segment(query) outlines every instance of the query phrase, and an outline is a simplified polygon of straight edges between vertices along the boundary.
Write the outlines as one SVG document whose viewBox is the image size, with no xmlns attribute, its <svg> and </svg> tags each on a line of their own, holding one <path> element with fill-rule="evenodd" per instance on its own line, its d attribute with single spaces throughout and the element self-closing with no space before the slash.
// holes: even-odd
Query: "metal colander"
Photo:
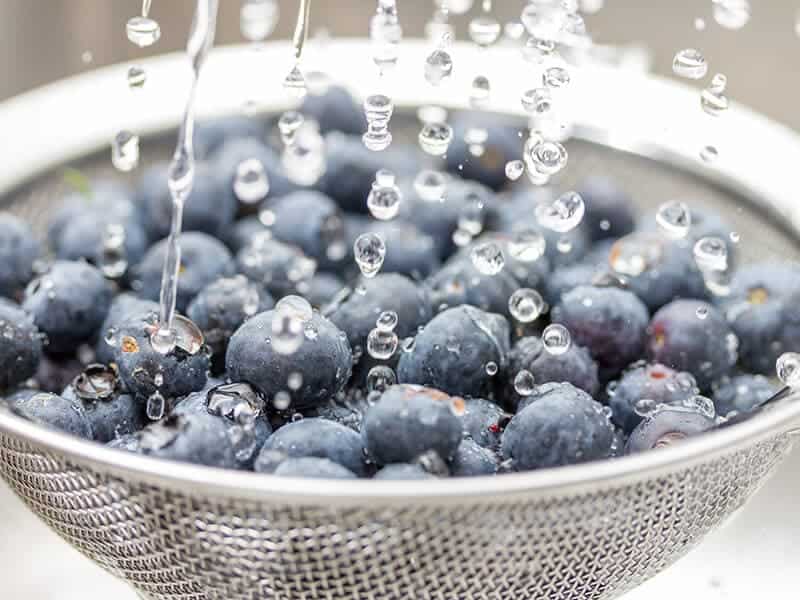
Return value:
<svg viewBox="0 0 800 600">
<path fill-rule="evenodd" d="M 496 477 L 415 482 L 298 480 L 178 464 L 116 451 L 54 432 L 0 411 L 0 474 L 27 506 L 68 542 L 111 573 L 129 582 L 143 598 L 164 600 L 313 599 L 447 600 L 612 599 L 671 564 L 739 508 L 764 482 L 790 450 L 800 416 L 800 405 L 792 396 L 746 422 L 660 450 L 612 461 Z M 626 76 L 599 66 L 589 66 L 576 79 L 576 86 L 591 85 L 593 103 L 575 116 L 575 139 L 567 144 L 571 157 L 563 185 L 587 173 L 604 173 L 620 179 L 645 210 L 676 195 L 724 213 L 741 234 L 743 261 L 767 255 L 798 256 L 792 182 L 775 165 L 759 164 L 730 140 L 713 167 L 703 167 L 696 161 L 697 131 L 686 122 L 680 135 L 665 136 L 638 107 L 656 105 L 679 113 L 691 104 L 697 111 L 696 96 L 668 82 Z M 108 156 L 78 159 L 111 137 L 117 123 L 97 123 L 97 115 L 125 91 L 116 92 L 123 66 L 54 85 L 0 106 L 0 129 L 19 132 L 21 147 L 0 149 L 0 163 L 8 167 L 0 182 L 9 208 L 39 223 L 50 208 L 58 178 L 51 169 L 70 161 L 91 173 L 104 168 Z M 174 124 L 183 99 L 186 65 L 179 57 L 166 57 L 147 64 L 151 82 L 165 86 L 159 98 L 173 101 L 144 100 L 140 131 L 151 134 Z M 201 89 L 201 109 L 208 114 L 229 110 L 241 50 L 229 49 L 213 55 Z M 728 120 L 735 131 L 768 143 L 786 156 L 800 156 L 800 143 L 793 134 L 737 106 Z M 318 61 L 330 73 L 345 72 L 357 93 L 369 91 L 367 79 L 354 77 L 369 54 L 364 42 L 334 43 Z M 434 101 L 458 108 L 461 101 L 431 96 L 401 71 L 395 97 L 399 107 Z M 278 74 L 289 64 L 290 49 L 278 43 L 263 53 Z M 517 95 L 497 84 L 497 111 L 518 114 Z M 401 61 L 419 66 L 426 45 L 407 43 Z M 265 102 L 264 109 L 281 110 L 284 100 L 278 89 Z M 56 97 L 61 105 L 60 118 L 48 113 Z M 110 98 L 98 98 L 97 90 L 109 89 Z M 453 55 L 470 51 L 456 44 Z"/>
</svg>

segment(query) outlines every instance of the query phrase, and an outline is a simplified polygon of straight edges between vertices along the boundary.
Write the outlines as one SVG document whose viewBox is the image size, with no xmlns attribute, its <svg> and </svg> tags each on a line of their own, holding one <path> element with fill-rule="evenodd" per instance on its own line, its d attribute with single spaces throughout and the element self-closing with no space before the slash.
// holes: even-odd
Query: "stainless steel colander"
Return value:
<svg viewBox="0 0 800 600">
<path fill-rule="evenodd" d="M 747 422 L 664 449 L 613 461 L 497 477 L 415 482 L 342 482 L 287 479 L 165 462 L 112 450 L 39 427 L 0 411 L 0 474 L 34 513 L 85 555 L 150 599 L 381 599 L 497 600 L 614 598 L 672 563 L 740 507 L 764 482 L 790 450 L 800 419 L 800 403 L 792 396 Z M 587 173 L 607 173 L 623 181 L 644 210 L 677 195 L 724 213 L 740 233 L 743 261 L 774 255 L 797 258 L 800 212 L 794 204 L 796 186 L 781 166 L 781 158 L 800 155 L 800 138 L 782 127 L 735 105 L 722 130 L 711 133 L 703 127 L 696 94 L 674 84 L 590 65 L 573 75 L 573 140 L 567 143 L 571 158 L 563 183 Z M 133 103 L 124 84 L 124 65 L 56 84 L 0 105 L 0 127 L 8 140 L 0 150 L 0 190 L 8 207 L 40 224 L 48 211 L 57 179 L 51 169 L 68 162 L 92 172 L 103 170 L 108 155 L 81 158 L 103 146 L 122 126 L 150 135 L 175 125 L 185 96 L 189 66 L 175 55 L 147 63 L 150 94 Z M 407 43 L 391 94 L 400 108 L 432 102 L 463 109 L 468 89 L 456 82 L 446 91 L 423 89 L 419 77 L 426 44 Z M 243 49 L 224 49 L 212 56 L 200 87 L 200 112 L 213 115 L 238 108 Z M 333 43 L 310 60 L 364 96 L 373 82 L 366 42 Z M 290 66 L 291 51 L 278 43 L 259 55 L 269 73 L 262 109 L 280 111 L 286 103 L 278 83 Z M 520 81 L 511 68 L 493 74 L 494 109 L 519 116 Z M 713 165 L 703 165 L 695 156 L 712 134 L 721 154 Z M 472 50 L 456 44 L 452 52 L 468 83 Z M 500 48 L 492 56 L 498 66 L 516 65 L 516 53 Z M 748 148 L 770 148 L 770 156 Z"/>
</svg>

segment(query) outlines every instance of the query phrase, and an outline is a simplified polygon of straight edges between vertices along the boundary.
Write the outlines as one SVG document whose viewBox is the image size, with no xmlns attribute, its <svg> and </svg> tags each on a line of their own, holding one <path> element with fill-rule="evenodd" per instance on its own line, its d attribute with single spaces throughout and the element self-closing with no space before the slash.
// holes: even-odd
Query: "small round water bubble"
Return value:
<svg viewBox="0 0 800 600">
<path fill-rule="evenodd" d="M 511 295 L 508 302 L 509 310 L 510 314 L 518 321 L 522 323 L 529 323 L 534 321 L 545 311 L 546 303 L 540 294 L 536 290 L 529 288 L 520 288 Z"/>
<path fill-rule="evenodd" d="M 396 351 L 399 344 L 399 340 L 397 334 L 393 331 L 376 328 L 370 331 L 367 340 L 367 351 L 370 356 L 377 360 L 388 360 Z"/>
<path fill-rule="evenodd" d="M 277 305 L 271 323 L 271 345 L 277 354 L 290 355 L 297 351 L 303 343 L 304 337 L 304 321 L 294 311 L 286 309 L 280 309 Z"/>
<path fill-rule="evenodd" d="M 270 187 L 269 179 L 262 163 L 260 160 L 254 158 L 242 161 L 237 167 L 236 174 L 233 186 L 233 190 L 237 198 L 242 204 L 251 205 L 261 202 L 268 194 Z"/>
<path fill-rule="evenodd" d="M 111 157 L 113 166 L 118 170 L 122 172 L 130 172 L 138 166 L 139 160 L 139 137 L 131 132 L 126 130 L 122 130 L 114 138 L 112 142 L 112 152 Z"/>
<path fill-rule="evenodd" d="M 692 224 L 690 208 L 684 203 L 679 201 L 672 201 L 662 204 L 659 208 L 656 214 L 656 221 L 660 228 L 670 237 L 676 239 L 685 238 L 688 234 Z"/>
<path fill-rule="evenodd" d="M 521 98 L 521 103 L 523 107 L 527 112 L 540 115 L 549 112 L 552 106 L 552 96 L 550 92 L 547 88 L 533 88 L 524 92 Z"/>
<path fill-rule="evenodd" d="M 544 347 L 547 352 L 553 355 L 560 355 L 566 353 L 569 349 L 571 345 L 571 337 L 567 328 L 560 324 L 551 324 L 546 327 L 542 334 L 542 342 Z"/>
<path fill-rule="evenodd" d="M 378 365 L 371 368 L 367 375 L 366 382 L 366 387 L 369 392 L 373 392 L 382 393 L 389 387 L 396 384 L 397 380 L 396 375 L 393 369 L 386 365 Z"/>
<path fill-rule="evenodd" d="M 491 85 L 489 79 L 483 75 L 478 75 L 473 80 L 470 91 L 470 105 L 474 108 L 483 108 L 488 104 L 491 91 Z"/>
<path fill-rule="evenodd" d="M 498 20 L 490 15 L 483 14 L 472 19 L 469 24 L 468 30 L 470 38 L 476 45 L 483 47 L 487 47 L 495 43 L 502 32 L 502 27 Z"/>
<path fill-rule="evenodd" d="M 292 316 L 297 318 L 303 322 L 311 320 L 313 316 L 313 309 L 311 305 L 306 299 L 301 296 L 295 295 L 288 295 L 279 300 L 274 309 L 283 315 Z"/>
<path fill-rule="evenodd" d="M 705 113 L 715 117 L 724 114 L 730 105 L 727 97 L 724 93 L 727 85 L 727 79 L 725 75 L 719 73 L 714 75 L 708 88 L 704 89 L 701 94 L 701 107 Z"/>
<path fill-rule="evenodd" d="M 128 40 L 139 47 L 147 47 L 152 45 L 160 39 L 161 33 L 159 24 L 154 20 L 145 16 L 137 16 L 128 20 L 126 24 L 126 32 Z"/>
<path fill-rule="evenodd" d="M 139 90 L 143 88 L 146 82 L 147 77 L 146 72 L 142 67 L 136 66 L 130 66 L 127 72 L 127 81 L 128 85 L 131 90 Z"/>
<path fill-rule="evenodd" d="M 471 261 L 474 267 L 483 275 L 493 276 L 499 273 L 505 267 L 505 258 L 499 244 L 495 242 L 486 242 L 475 245 L 470 254 Z"/>
<path fill-rule="evenodd" d="M 537 220 L 543 227 L 559 233 L 566 233 L 578 226 L 582 220 L 585 213 L 585 205 L 581 196 L 576 192 L 568 192 L 551 201 L 543 201 L 536 205 L 535 214 Z"/>
<path fill-rule="evenodd" d="M 386 149 L 392 142 L 392 135 L 388 127 L 394 108 L 393 102 L 388 96 L 381 94 L 373 94 L 366 98 L 363 105 L 368 127 L 362 138 L 365 147 L 373 151 L 381 151 Z"/>
<path fill-rule="evenodd" d="M 793 388 L 800 388 L 800 354 L 793 352 L 788 352 L 780 355 L 776 362 L 776 373 L 779 380 L 784 384 Z"/>
<path fill-rule="evenodd" d="M 712 0 L 713 8 L 713 15 L 716 22 L 722 27 L 727 29 L 736 30 L 740 29 L 746 25 L 749 21 L 751 16 L 751 8 L 749 0 Z"/>
<path fill-rule="evenodd" d="M 727 246 L 724 240 L 718 237 L 709 236 L 702 238 L 695 243 L 693 250 L 694 257 L 697 264 L 700 269 L 706 271 L 726 271 L 728 267 L 728 253 Z"/>
<path fill-rule="evenodd" d="M 283 85 L 284 89 L 293 97 L 298 98 L 303 98 L 307 93 L 307 85 L 303 74 L 298 65 L 295 65 L 284 80 Z"/>
<path fill-rule="evenodd" d="M 490 376 L 493 376 L 497 374 L 499 369 L 497 364 L 493 361 L 490 361 L 486 363 L 485 368 L 486 373 Z"/>
<path fill-rule="evenodd" d="M 296 133 L 304 123 L 305 120 L 302 114 L 297 111 L 291 110 L 283 113 L 279 119 L 278 124 L 278 128 L 283 144 L 287 146 L 293 144 Z"/>
<path fill-rule="evenodd" d="M 652 236 L 645 234 L 632 234 L 619 239 L 612 247 L 608 258 L 610 267 L 617 273 L 631 277 L 635 277 L 653 268 L 660 263 L 663 258 L 662 246 Z"/>
<path fill-rule="evenodd" d="M 422 170 L 415 178 L 413 183 L 414 189 L 418 196 L 423 200 L 429 202 L 438 202 L 443 200 L 447 185 L 447 176 L 440 172 L 431 170 Z"/>
<path fill-rule="evenodd" d="M 292 144 L 284 147 L 284 151 L 281 158 L 283 166 L 289 179 L 300 185 L 309 186 L 317 182 L 327 169 L 327 164 L 325 152 L 325 141 L 315 122 L 308 120 L 297 130 Z"/>
<path fill-rule="evenodd" d="M 518 159 L 507 162 L 505 168 L 505 172 L 506 176 L 509 180 L 514 181 L 518 180 L 524 173 L 525 169 L 525 165 L 523 161 Z"/>
<path fill-rule="evenodd" d="M 240 30 L 243 37 L 250 42 L 259 42 L 264 40 L 272 34 L 277 24 L 279 17 L 279 6 L 276 0 L 243 0 L 240 12 Z"/>
<path fill-rule="evenodd" d="M 552 55 L 555 49 L 555 43 L 550 40 L 544 40 L 533 37 L 529 37 L 522 49 L 523 57 L 526 61 L 536 64 L 542 63 L 547 58 Z"/>
<path fill-rule="evenodd" d="M 166 411 L 166 401 L 163 395 L 160 392 L 156 391 L 148 397 L 146 408 L 147 417 L 152 421 L 158 421 L 162 419 Z"/>
<path fill-rule="evenodd" d="M 568 155 L 564 146 L 557 142 L 549 141 L 540 141 L 532 146 L 526 156 L 533 168 L 528 171 L 533 170 L 545 175 L 553 175 L 559 172 L 566 166 L 568 159 Z"/>
<path fill-rule="evenodd" d="M 540 231 L 533 229 L 523 229 L 513 234 L 507 245 L 509 253 L 515 260 L 526 263 L 534 262 L 544 255 L 546 248 L 546 239 Z"/>
<path fill-rule="evenodd" d="M 555 66 L 546 69 L 542 77 L 543 83 L 546 87 L 558 89 L 569 85 L 571 78 L 569 72 L 564 68 Z"/>
<path fill-rule="evenodd" d="M 715 146 L 711 145 L 707 145 L 700 149 L 699 155 L 702 160 L 707 163 L 712 163 L 716 161 L 719 155 L 719 151 Z"/>
<path fill-rule="evenodd" d="M 656 400 L 648 398 L 638 399 L 634 404 L 634 411 L 638 416 L 646 418 L 654 414 L 658 409 L 659 404 Z"/>
<path fill-rule="evenodd" d="M 474 0 L 435 0 L 437 5 L 441 9 L 445 9 L 455 15 L 462 15 L 470 11 L 474 4 Z"/>
<path fill-rule="evenodd" d="M 672 68 L 675 74 L 682 77 L 695 80 L 703 78 L 706 74 L 708 69 L 708 65 L 704 56 L 700 51 L 692 48 L 688 48 L 679 51 L 674 56 Z"/>
<path fill-rule="evenodd" d="M 370 193 L 367 199 L 367 205 L 369 210 L 373 217 L 380 220 L 389 220 L 394 218 L 398 214 L 402 198 L 402 194 L 399 188 L 396 184 L 396 179 L 394 173 L 386 169 L 381 169 L 376 174 L 376 179 L 372 186 Z"/>
<path fill-rule="evenodd" d="M 439 122 L 437 123 L 426 123 L 422 128 L 419 134 L 418 139 L 421 148 L 427 153 L 434 156 L 443 156 L 447 151 L 453 138 L 453 129 L 446 123 Z"/>
<path fill-rule="evenodd" d="M 519 371 L 515 377 L 513 383 L 515 391 L 521 396 L 526 397 L 531 395 L 535 388 L 535 379 L 533 375 L 530 371 L 524 369 Z"/>
<path fill-rule="evenodd" d="M 378 68 L 380 76 L 397 65 L 399 56 L 398 49 L 403 33 L 398 17 L 396 4 L 395 0 L 379 0 L 377 10 L 370 23 L 370 38 L 372 43 L 373 61 Z"/>
<path fill-rule="evenodd" d="M 426 59 L 424 71 L 425 78 L 428 83 L 434 86 L 438 86 L 444 81 L 452 75 L 453 67 L 452 59 L 449 53 L 443 49 L 436 49 Z"/>
<path fill-rule="evenodd" d="M 398 316 L 396 312 L 391 310 L 381 312 L 381 313 L 376 321 L 376 328 L 385 331 L 393 331 L 396 327 L 398 323 Z"/>
<path fill-rule="evenodd" d="M 354 244 L 354 252 L 355 260 L 360 270 L 364 277 L 371 278 L 377 275 L 384 262 L 386 253 L 386 247 L 384 241 L 378 234 L 372 233 L 366 233 L 359 236 Z"/>
</svg>

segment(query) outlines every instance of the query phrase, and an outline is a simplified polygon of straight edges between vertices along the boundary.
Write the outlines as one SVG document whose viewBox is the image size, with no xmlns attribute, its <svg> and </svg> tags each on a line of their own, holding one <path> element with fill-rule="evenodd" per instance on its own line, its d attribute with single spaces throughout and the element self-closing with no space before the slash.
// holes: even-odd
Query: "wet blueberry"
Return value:
<svg viewBox="0 0 800 600">
<path fill-rule="evenodd" d="M 499 468 L 499 460 L 497 454 L 493 451 L 480 445 L 470 438 L 467 438 L 462 441 L 457 450 L 450 463 L 451 472 L 452 476 L 463 477 L 467 477 L 496 474 Z"/>
<path fill-rule="evenodd" d="M 734 412 L 739 414 L 750 413 L 756 409 L 777 392 L 778 388 L 762 375 L 749 375 L 745 374 L 723 379 L 714 389 L 713 398 L 717 414 L 724 417 Z"/>
<path fill-rule="evenodd" d="M 22 390 L 6 398 L 5 403 L 12 412 L 35 423 L 89 440 L 93 439 L 93 433 L 91 424 L 79 403 L 73 400 L 67 399 L 55 394 L 33 390 Z"/>
<path fill-rule="evenodd" d="M 91 212 L 104 214 L 124 223 L 139 217 L 131 192 L 126 185 L 119 181 L 106 179 L 88 182 L 88 189 L 81 192 L 73 191 L 62 198 L 59 206 L 48 220 L 47 238 L 52 245 L 59 239 L 65 225 L 74 219 Z"/>
<path fill-rule="evenodd" d="M 41 256 L 41 247 L 31 228 L 22 220 L 8 213 L 0 212 L 0 296 L 18 300 L 22 298 L 22 292 L 34 276 L 34 264 Z"/>
<path fill-rule="evenodd" d="M 205 159 L 212 154 L 227 141 L 232 139 L 247 138 L 261 139 L 265 134 L 264 124 L 259 121 L 245 116 L 233 115 L 222 117 L 197 121 L 194 138 L 194 147 L 197 157 Z"/>
<path fill-rule="evenodd" d="M 321 94 L 309 94 L 305 97 L 300 110 L 306 117 L 314 120 L 318 123 L 320 130 L 323 134 L 334 131 L 354 135 L 360 135 L 366 130 L 367 125 L 364 113 L 351 94 L 344 88 L 340 86 L 330 86 Z"/>
<path fill-rule="evenodd" d="M 477 398 L 465 399 L 465 408 L 461 419 L 465 435 L 472 439 L 482 447 L 493 449 L 499 448 L 504 430 L 512 416 L 495 403 L 488 400 Z"/>
<path fill-rule="evenodd" d="M 342 291 L 345 286 L 344 281 L 339 277 L 331 273 L 322 272 L 314 275 L 301 290 L 304 296 L 314 308 L 320 309 L 328 304 Z"/>
<path fill-rule="evenodd" d="M 224 142 L 211 156 L 211 169 L 217 174 L 222 185 L 222 191 L 235 206 L 239 204 L 235 189 L 239 168 L 243 162 L 253 159 L 260 163 L 267 177 L 269 184 L 268 197 L 272 198 L 282 196 L 298 189 L 298 186 L 288 179 L 281 164 L 280 158 L 274 150 L 258 139 L 253 137 L 232 138 Z"/>
<path fill-rule="evenodd" d="M 220 238 L 235 255 L 243 248 L 250 244 L 254 237 L 266 231 L 266 227 L 257 216 L 248 216 L 235 222 L 224 230 L 221 234 Z"/>
<path fill-rule="evenodd" d="M 307 256 L 297 247 L 270 238 L 267 232 L 254 237 L 249 244 L 240 250 L 236 257 L 236 269 L 250 280 L 265 287 L 273 297 L 277 298 L 300 291 L 316 273 L 317 266 L 315 261 Z"/>
<path fill-rule="evenodd" d="M 505 168 L 507 163 L 520 157 L 523 147 L 523 141 L 518 128 L 497 123 L 478 118 L 474 113 L 467 118 L 460 116 L 455 118 L 453 123 L 454 137 L 446 155 L 447 170 L 454 175 L 470 180 L 479 182 L 494 190 L 499 190 L 509 183 Z M 473 143 L 483 138 L 485 133 L 485 140 L 481 143 Z"/>
<path fill-rule="evenodd" d="M 149 314 L 158 312 L 159 304 L 152 300 L 147 300 L 130 293 L 123 293 L 114 297 L 105 320 L 100 328 L 96 349 L 96 360 L 102 364 L 110 364 L 114 359 L 114 347 L 107 342 L 117 343 L 117 328 L 121 323 L 138 314 L 143 317 Z"/>
<path fill-rule="evenodd" d="M 22 383 L 35 374 L 42 358 L 42 342 L 40 334 L 31 317 L 22 310 L 19 306 L 8 300 L 0 297 L 0 390 L 8 390 Z"/>
<path fill-rule="evenodd" d="M 636 219 L 633 209 L 633 203 L 629 195 L 612 180 L 605 177 L 591 177 L 582 182 L 577 191 L 581 196 L 585 205 L 584 223 L 593 241 L 609 238 L 617 238 L 630 233 L 635 229 Z"/>
<path fill-rule="evenodd" d="M 469 257 L 455 256 L 442 268 L 426 280 L 425 284 L 429 289 L 433 311 L 440 311 L 445 308 L 469 305 L 482 310 L 509 316 L 508 298 L 521 286 L 505 269 L 493 275 L 482 274 Z"/>
<path fill-rule="evenodd" d="M 704 432 L 714 427 L 715 421 L 702 413 L 684 407 L 662 406 L 656 412 L 642 420 L 631 433 L 625 449 L 626 455 L 646 450 L 670 446 L 685 439 Z"/>
</svg>

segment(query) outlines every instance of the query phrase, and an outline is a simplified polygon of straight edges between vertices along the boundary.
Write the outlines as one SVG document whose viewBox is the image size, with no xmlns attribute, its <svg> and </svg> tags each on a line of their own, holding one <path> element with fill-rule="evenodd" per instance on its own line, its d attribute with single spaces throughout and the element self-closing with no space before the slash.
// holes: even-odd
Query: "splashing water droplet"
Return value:
<svg viewBox="0 0 800 600">
<path fill-rule="evenodd" d="M 476 236 L 481 233 L 484 227 L 485 211 L 484 201 L 481 197 L 475 196 L 469 200 L 460 212 L 458 220 L 458 228 L 468 233 L 470 237 Z"/>
<path fill-rule="evenodd" d="M 419 134 L 418 139 L 421 148 L 427 153 L 434 156 L 443 156 L 447 151 L 453 138 L 453 129 L 446 123 L 439 122 L 437 123 L 426 123 L 422 128 Z"/>
<path fill-rule="evenodd" d="M 422 170 L 416 177 L 413 184 L 415 191 L 421 199 L 427 202 L 438 202 L 443 200 L 446 191 L 447 183 L 447 179 L 446 175 L 440 172 L 431 170 Z"/>
<path fill-rule="evenodd" d="M 125 245 L 126 239 L 126 232 L 124 226 L 118 223 L 109 223 L 104 230 L 101 251 L 98 263 L 98 266 L 106 277 L 112 279 L 119 279 L 124 275 L 128 267 L 127 254 Z"/>
<path fill-rule="evenodd" d="M 312 121 L 306 121 L 297 131 L 292 144 L 284 147 L 284 151 L 281 158 L 283 166 L 289 179 L 295 183 L 305 186 L 310 186 L 314 184 L 325 174 L 327 167 L 324 137 L 320 134 L 317 124 Z"/>
<path fill-rule="evenodd" d="M 135 91 L 143 88 L 146 82 L 147 76 L 146 72 L 142 67 L 136 66 L 130 66 L 127 72 L 127 82 L 130 89 Z"/>
<path fill-rule="evenodd" d="M 138 166 L 139 160 L 139 137 L 126 129 L 117 133 L 112 142 L 112 149 L 111 158 L 113 166 L 118 170 L 122 172 L 130 172 Z"/>
<path fill-rule="evenodd" d="M 698 50 L 692 48 L 689 48 L 678 51 L 674 56 L 672 68 L 674 73 L 681 77 L 696 80 L 705 77 L 708 67 L 706 60 L 702 53 Z"/>
<path fill-rule="evenodd" d="M 564 67 L 549 67 L 544 73 L 542 77 L 543 84 L 547 87 L 557 89 L 565 87 L 570 84 L 571 78 L 569 73 Z"/>
<path fill-rule="evenodd" d="M 676 239 L 684 238 L 688 234 L 692 224 L 691 213 L 688 206 L 684 203 L 679 201 L 673 201 L 662 204 L 659 208 L 656 214 L 656 221 L 660 228 L 670 237 Z"/>
<path fill-rule="evenodd" d="M 697 31 L 704 31 L 706 28 L 706 21 L 702 18 L 699 17 L 694 19 L 694 26 Z"/>
<path fill-rule="evenodd" d="M 566 166 L 568 159 L 568 155 L 564 146 L 557 142 L 547 141 L 538 141 L 538 143 L 534 143 L 525 156 L 528 172 L 534 171 L 547 176 L 553 175 L 559 172 Z"/>
<path fill-rule="evenodd" d="M 468 26 L 468 32 L 471 40 L 480 47 L 487 47 L 495 43 L 502 32 L 502 26 L 495 18 L 489 15 L 481 15 L 471 20 Z"/>
<path fill-rule="evenodd" d="M 371 368 L 367 375 L 366 381 L 366 385 L 368 392 L 382 393 L 389 387 L 396 384 L 397 380 L 396 374 L 392 368 L 386 365 L 378 365 Z"/>
<path fill-rule="evenodd" d="M 729 102 L 727 97 L 724 93 L 727 85 L 727 79 L 725 75 L 719 73 L 714 75 L 708 88 L 703 90 L 700 97 L 701 107 L 705 113 L 715 117 L 720 116 L 726 112 L 729 106 Z"/>
<path fill-rule="evenodd" d="M 487 361 L 485 368 L 486 372 L 489 376 L 493 376 L 496 375 L 499 369 L 497 364 L 493 361 L 489 361 L 488 363 Z"/>
<path fill-rule="evenodd" d="M 710 312 L 706 306 L 701 306 L 696 309 L 696 316 L 701 320 L 705 320 Z"/>
<path fill-rule="evenodd" d="M 439 86 L 452 75 L 453 67 L 452 59 L 449 53 L 445 50 L 441 49 L 436 49 L 427 58 L 425 64 L 424 75 L 426 80 L 430 85 Z"/>
<path fill-rule="evenodd" d="M 715 146 L 711 145 L 705 145 L 700 151 L 699 155 L 702 160 L 707 163 L 712 163 L 716 161 L 719 155 L 719 151 Z"/>
<path fill-rule="evenodd" d="M 751 8 L 749 0 L 712 0 L 713 8 L 713 15 L 716 22 L 722 27 L 727 29 L 736 30 L 740 29 L 746 25 L 749 21 L 751 16 Z"/>
<path fill-rule="evenodd" d="M 537 204 L 535 211 L 536 220 L 544 227 L 559 233 L 566 233 L 578 226 L 582 220 L 585 213 L 585 205 L 581 196 L 575 192 L 568 192 L 551 201 L 543 201 Z"/>
<path fill-rule="evenodd" d="M 381 313 L 376 321 L 376 328 L 383 331 L 393 331 L 396 327 L 398 323 L 398 316 L 396 312 L 390 310 L 381 312 Z"/>
<path fill-rule="evenodd" d="M 529 37 L 523 47 L 522 51 L 523 57 L 525 60 L 534 64 L 539 64 L 552 55 L 555 49 L 555 43 L 550 40 L 543 40 L 533 37 Z"/>
<path fill-rule="evenodd" d="M 158 421 L 162 419 L 166 411 L 166 402 L 164 396 L 159 392 L 157 391 L 148 397 L 146 408 L 146 413 L 148 418 L 152 421 Z"/>
<path fill-rule="evenodd" d="M 491 85 L 488 78 L 479 74 L 473 80 L 470 91 L 470 105 L 476 109 L 485 107 L 489 101 L 491 90 Z"/>
<path fill-rule="evenodd" d="M 398 48 L 403 36 L 402 28 L 399 22 L 395 0 L 379 0 L 376 12 L 370 23 L 370 37 L 372 45 L 372 59 L 381 75 L 395 67 L 399 58 Z"/>
<path fill-rule="evenodd" d="M 631 277 L 635 277 L 653 268 L 660 263 L 663 257 L 662 245 L 658 243 L 658 240 L 646 234 L 631 234 L 620 239 L 613 245 L 609 254 L 609 266 L 617 273 Z"/>
<path fill-rule="evenodd" d="M 396 351 L 399 344 L 399 340 L 397 335 L 394 331 L 375 328 L 371 330 L 368 336 L 366 345 L 368 354 L 373 358 L 377 360 L 388 360 Z"/>
<path fill-rule="evenodd" d="M 284 146 L 293 145 L 296 133 L 305 122 L 303 115 L 297 111 L 291 110 L 283 113 L 279 119 L 278 124 L 278 129 Z"/>
<path fill-rule="evenodd" d="M 726 271 L 728 267 L 728 253 L 727 246 L 724 240 L 718 237 L 709 236 L 702 238 L 695 243 L 693 250 L 695 260 L 699 268 L 704 271 Z"/>
<path fill-rule="evenodd" d="M 399 188 L 396 184 L 396 179 L 394 173 L 386 169 L 381 169 L 376 174 L 376 179 L 372 186 L 371 190 L 367 199 L 367 205 L 369 210 L 373 217 L 380 220 L 391 220 L 398 214 L 402 198 L 402 194 Z"/>
<path fill-rule="evenodd" d="M 530 371 L 523 369 L 518 372 L 515 377 L 513 383 L 515 391 L 521 396 L 524 397 L 530 396 L 533 392 L 535 387 L 535 379 Z"/>
<path fill-rule="evenodd" d="M 546 351 L 553 355 L 560 355 L 566 353 L 569 349 L 571 345 L 571 337 L 569 331 L 562 324 L 551 324 L 546 327 L 542 334 L 542 342 Z"/>
<path fill-rule="evenodd" d="M 534 229 L 524 229 L 514 233 L 508 243 L 508 250 L 510 255 L 516 260 L 526 263 L 534 262 L 544 255 L 546 248 L 546 240 L 542 233 Z"/>
<path fill-rule="evenodd" d="M 505 169 L 505 173 L 507 178 L 512 181 L 516 181 L 524 174 L 525 168 L 525 163 L 521 160 L 513 160 L 506 163 Z"/>
<path fill-rule="evenodd" d="M 374 94 L 367 97 L 363 103 L 363 107 L 368 125 L 367 133 L 366 131 L 362 138 L 365 147 L 373 151 L 381 151 L 387 148 L 392 142 L 392 136 L 389 130 L 388 125 L 393 113 L 394 107 L 392 100 L 388 96 L 381 94 Z"/>
<path fill-rule="evenodd" d="M 511 295 L 508 302 L 509 310 L 510 314 L 518 321 L 522 323 L 529 323 L 534 321 L 546 310 L 546 304 L 543 298 L 536 290 L 529 288 L 520 288 Z"/>
<path fill-rule="evenodd" d="M 493 276 L 499 273 L 505 267 L 505 258 L 499 244 L 495 242 L 486 242 L 475 245 L 470 254 L 471 261 L 474 267 L 483 275 Z"/>
<path fill-rule="evenodd" d="M 259 42 L 264 40 L 272 34 L 277 24 L 280 12 L 278 4 L 276 0 L 245 0 L 242 4 L 240 11 L 240 30 L 243 37 L 250 42 Z"/>
<path fill-rule="evenodd" d="M 542 115 L 549 112 L 552 106 L 552 95 L 548 88 L 533 88 L 524 92 L 521 98 L 521 104 L 526 111 L 533 114 Z"/>
<path fill-rule="evenodd" d="M 128 20 L 126 24 L 126 33 L 129 41 L 141 48 L 150 46 L 157 42 L 161 36 L 161 32 L 159 24 L 154 20 L 145 16 L 137 16 Z"/>
<path fill-rule="evenodd" d="M 252 205 L 260 202 L 269 194 L 270 185 L 268 177 L 261 161 L 257 159 L 248 159 L 243 161 L 238 165 L 233 186 L 233 190 L 238 200 L 245 205 Z"/>
<path fill-rule="evenodd" d="M 370 278 L 374 277 L 379 271 L 383 264 L 386 253 L 386 248 L 384 240 L 378 234 L 372 233 L 366 233 L 359 236 L 354 244 L 354 254 L 355 260 L 363 276 Z"/>
<path fill-rule="evenodd" d="M 792 352 L 788 352 L 780 355 L 776 362 L 776 373 L 779 380 L 783 383 L 793 388 L 800 387 L 800 354 Z"/>
<path fill-rule="evenodd" d="M 284 80 L 283 85 L 284 89 L 294 98 L 303 98 L 307 93 L 307 85 L 303 74 L 298 65 L 295 65 Z"/>
<path fill-rule="evenodd" d="M 655 400 L 648 398 L 638 399 L 634 404 L 634 411 L 638 416 L 646 418 L 657 412 L 659 404 Z"/>
</svg>

